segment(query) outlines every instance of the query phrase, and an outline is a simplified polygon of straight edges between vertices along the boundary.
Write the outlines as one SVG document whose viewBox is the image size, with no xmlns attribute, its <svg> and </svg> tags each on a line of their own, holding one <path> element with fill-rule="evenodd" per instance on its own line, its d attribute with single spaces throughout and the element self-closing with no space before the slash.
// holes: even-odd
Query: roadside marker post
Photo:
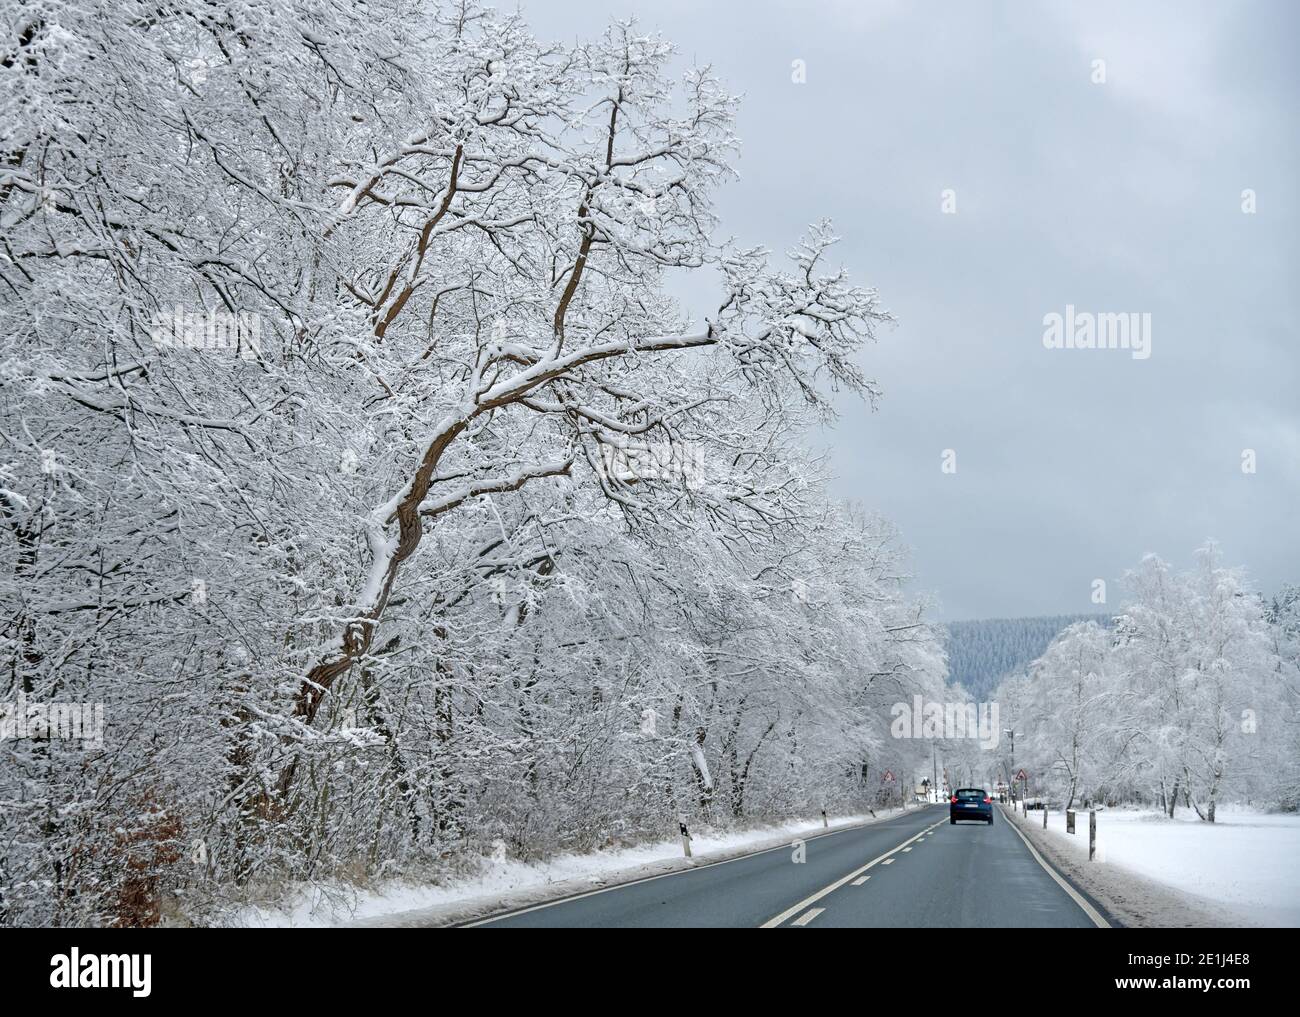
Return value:
<svg viewBox="0 0 1300 1017">
<path fill-rule="evenodd" d="M 1089 861 L 1095 860 L 1096 844 L 1096 814 L 1095 810 L 1089 810 Z"/>
<path fill-rule="evenodd" d="M 1075 810 L 1069 808 L 1066 812 L 1066 833 L 1073 835 L 1075 832 L 1075 819 L 1076 815 Z"/>
<path fill-rule="evenodd" d="M 679 820 L 679 829 L 684 851 L 684 855 L 687 859 L 692 857 L 692 853 L 690 841 L 691 840 L 688 828 L 685 822 Z"/>
</svg>

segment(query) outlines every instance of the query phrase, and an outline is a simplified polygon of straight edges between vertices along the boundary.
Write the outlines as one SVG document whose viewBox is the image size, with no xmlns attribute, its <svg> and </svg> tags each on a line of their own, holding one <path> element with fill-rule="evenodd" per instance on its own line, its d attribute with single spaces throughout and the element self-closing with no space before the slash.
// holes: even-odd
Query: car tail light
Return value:
<svg viewBox="0 0 1300 1017">
<path fill-rule="evenodd" d="M 957 803 L 958 799 L 956 795 L 955 794 L 950 798 L 950 803 L 954 804 Z"/>
<path fill-rule="evenodd" d="M 985 797 L 982 801 L 986 804 L 991 804 L 992 802 L 991 797 Z"/>
</svg>

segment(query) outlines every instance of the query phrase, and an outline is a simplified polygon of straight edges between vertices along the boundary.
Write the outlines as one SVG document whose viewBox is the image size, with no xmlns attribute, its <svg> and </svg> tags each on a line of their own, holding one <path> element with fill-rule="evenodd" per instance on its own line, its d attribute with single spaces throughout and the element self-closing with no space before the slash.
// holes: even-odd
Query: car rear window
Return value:
<svg viewBox="0 0 1300 1017">
<path fill-rule="evenodd" d="M 961 789 L 956 792 L 957 799 L 972 800 L 981 800 L 987 796 L 985 790 L 969 789 Z"/>
</svg>

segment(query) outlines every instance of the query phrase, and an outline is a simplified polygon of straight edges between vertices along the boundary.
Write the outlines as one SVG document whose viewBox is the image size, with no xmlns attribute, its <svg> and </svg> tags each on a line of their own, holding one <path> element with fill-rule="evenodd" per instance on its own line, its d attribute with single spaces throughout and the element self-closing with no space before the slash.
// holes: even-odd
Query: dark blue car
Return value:
<svg viewBox="0 0 1300 1017">
<path fill-rule="evenodd" d="M 950 799 L 950 824 L 956 824 L 959 820 L 984 822 L 991 825 L 993 821 L 993 807 L 990 795 L 983 789 L 964 788 L 955 790 Z"/>
</svg>

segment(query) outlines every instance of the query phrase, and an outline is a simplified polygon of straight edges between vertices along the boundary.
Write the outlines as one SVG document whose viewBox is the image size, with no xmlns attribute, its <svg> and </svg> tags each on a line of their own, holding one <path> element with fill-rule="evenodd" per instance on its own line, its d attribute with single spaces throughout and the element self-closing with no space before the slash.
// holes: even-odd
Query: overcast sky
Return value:
<svg viewBox="0 0 1300 1017">
<path fill-rule="evenodd" d="M 1300 5 L 1286 0 L 1150 3 L 851 2 L 537 1 L 523 5 L 540 36 L 569 39 L 596 34 L 602 16 L 631 16 L 677 43 L 685 60 L 711 64 L 732 90 L 743 93 L 741 180 L 721 194 L 722 233 L 782 250 L 814 219 L 829 215 L 843 239 L 838 255 L 859 282 L 875 287 L 900 322 L 861 358 L 886 393 L 876 413 L 846 399 L 838 424 L 824 435 L 837 475 L 835 490 L 889 516 L 912 549 L 917 586 L 936 595 L 945 620 L 1089 611 L 1093 578 L 1109 580 L 1109 608 L 1123 600 L 1117 580 L 1149 550 L 1183 567 L 1208 536 L 1266 592 L 1300 579 L 1300 236 L 1297 101 L 1300 96 Z M 1082 312 L 1150 312 L 1151 356 L 1139 361 L 1123 350 L 1045 350 L 1043 318 L 1069 304 Z M 1256 450 L 1257 473 L 1242 473 L 1243 449 Z M 956 474 L 940 472 L 944 449 L 956 451 Z M 956 215 L 941 210 L 944 189 L 955 191 Z M 806 84 L 792 83 L 794 60 L 806 63 Z M 1255 214 L 1241 211 L 1246 188 L 1256 192 Z"/>
</svg>

